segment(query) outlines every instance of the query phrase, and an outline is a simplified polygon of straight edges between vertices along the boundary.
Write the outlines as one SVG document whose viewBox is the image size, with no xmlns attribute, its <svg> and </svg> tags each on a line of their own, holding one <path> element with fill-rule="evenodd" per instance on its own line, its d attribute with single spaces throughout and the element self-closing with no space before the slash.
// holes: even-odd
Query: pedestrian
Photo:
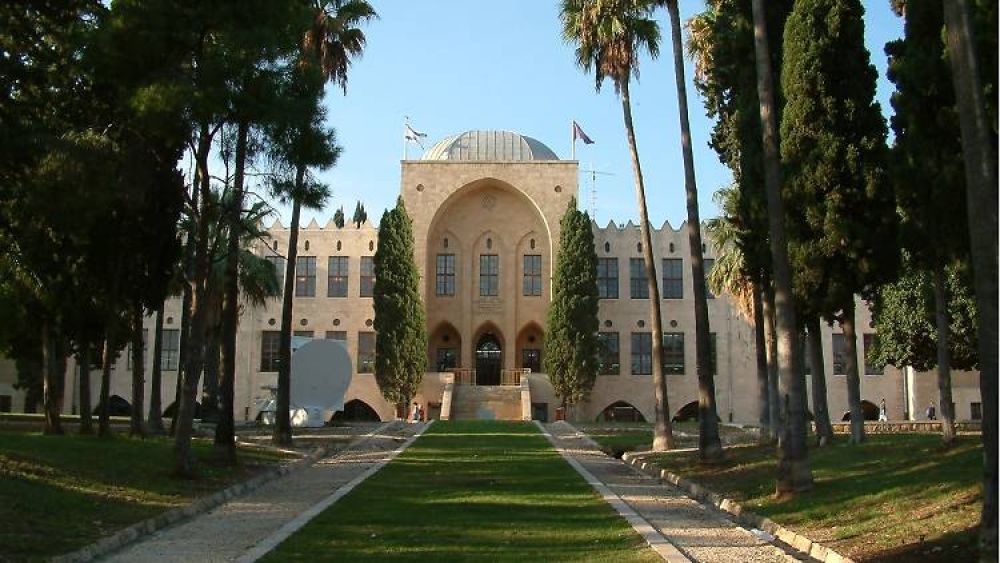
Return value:
<svg viewBox="0 0 1000 563">
<path fill-rule="evenodd" d="M 424 407 L 423 405 L 419 405 L 418 420 L 422 422 L 426 420 L 426 416 Z"/>
<path fill-rule="evenodd" d="M 411 423 L 415 423 L 419 421 L 420 412 L 420 408 L 418 402 L 413 402 L 411 411 L 410 418 Z"/>
<path fill-rule="evenodd" d="M 887 413 L 887 408 L 884 396 L 881 400 L 879 408 L 879 422 L 888 422 Z"/>
<path fill-rule="evenodd" d="M 936 420 L 936 410 L 934 404 L 930 403 L 926 410 L 926 416 L 928 420 Z"/>
</svg>

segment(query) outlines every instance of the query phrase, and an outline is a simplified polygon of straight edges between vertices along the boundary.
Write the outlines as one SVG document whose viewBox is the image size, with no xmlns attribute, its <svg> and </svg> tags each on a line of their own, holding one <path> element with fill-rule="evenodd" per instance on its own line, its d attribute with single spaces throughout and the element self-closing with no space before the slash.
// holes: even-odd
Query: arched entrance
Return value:
<svg viewBox="0 0 1000 563">
<path fill-rule="evenodd" d="M 476 346 L 476 379 L 477 385 L 500 385 L 502 362 L 502 349 L 501 344 L 496 335 L 491 332 L 486 332 L 479 339 Z"/>
</svg>

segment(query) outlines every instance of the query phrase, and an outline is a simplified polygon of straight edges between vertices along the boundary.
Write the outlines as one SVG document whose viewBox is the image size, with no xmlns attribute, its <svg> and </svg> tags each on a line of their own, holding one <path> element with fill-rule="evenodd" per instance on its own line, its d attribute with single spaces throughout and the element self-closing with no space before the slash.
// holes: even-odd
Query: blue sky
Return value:
<svg viewBox="0 0 1000 563">
<path fill-rule="evenodd" d="M 357 200 L 363 201 L 372 220 L 377 222 L 384 208 L 393 205 L 399 192 L 404 116 L 410 116 L 413 127 L 428 134 L 425 147 L 446 136 L 469 129 L 508 129 L 533 137 L 550 146 L 561 158 L 570 159 L 570 124 L 575 118 L 596 144 L 585 146 L 578 142 L 577 155 L 582 169 L 592 167 L 609 174 L 597 177 L 596 218 L 598 222 L 635 220 L 638 216 L 620 104 L 610 83 L 596 94 L 593 78 L 575 67 L 572 46 L 562 42 L 557 0 L 511 0 L 495 2 L 476 0 L 436 0 L 432 1 L 372 0 L 381 18 L 366 27 L 368 46 L 363 57 L 352 66 L 346 97 L 338 88 L 328 87 L 329 123 L 337 129 L 344 152 L 337 166 L 320 177 L 332 187 L 333 197 L 320 213 L 303 212 L 303 226 L 314 216 L 322 224 L 342 205 L 349 219 Z M 657 226 L 667 219 L 676 227 L 686 218 L 677 108 L 667 17 L 663 11 L 658 16 L 664 38 L 659 60 L 642 60 L 640 80 L 632 85 L 633 111 L 651 221 Z M 701 215 L 703 219 L 716 215 L 712 192 L 730 182 L 730 174 L 707 145 L 711 123 L 691 82 L 693 72 L 689 60 L 686 73 Z M 884 78 L 886 63 L 883 44 L 902 35 L 902 21 L 891 12 L 888 0 L 866 0 L 866 43 L 879 74 L 878 99 L 887 115 L 892 85 Z M 702 0 L 680 0 L 682 21 L 705 8 Z M 589 209 L 590 175 L 580 180 L 581 208 Z M 418 158 L 422 150 L 411 144 L 408 158 Z M 282 219 L 291 216 L 287 209 L 281 209 Z"/>
</svg>

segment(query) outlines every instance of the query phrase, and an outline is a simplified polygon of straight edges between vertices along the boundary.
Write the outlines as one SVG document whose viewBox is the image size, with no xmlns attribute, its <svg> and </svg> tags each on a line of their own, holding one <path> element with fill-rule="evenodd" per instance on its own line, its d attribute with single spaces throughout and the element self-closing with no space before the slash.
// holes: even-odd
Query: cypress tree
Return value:
<svg viewBox="0 0 1000 563">
<path fill-rule="evenodd" d="M 358 229 L 367 219 L 367 214 L 365 209 L 362 203 L 358 201 L 354 212 L 352 220 Z"/>
<path fill-rule="evenodd" d="M 545 369 L 557 394 L 563 403 L 572 405 L 586 399 L 594 385 L 598 369 L 597 342 L 598 320 L 597 261 L 590 218 L 587 213 L 578 211 L 576 199 L 572 198 L 560 223 L 561 228 L 560 243 L 552 285 L 552 294 L 547 316 L 546 354 L 543 361 Z"/>
<path fill-rule="evenodd" d="M 797 1 L 785 27 L 782 87 L 786 103 L 781 124 L 781 149 L 786 177 L 784 198 L 788 203 L 789 254 L 795 267 L 795 293 L 809 298 L 811 310 L 831 321 L 839 321 L 844 333 L 848 394 L 852 423 L 852 442 L 864 441 L 857 356 L 857 338 L 855 330 L 855 295 L 869 290 L 893 273 L 897 262 L 895 201 L 886 175 L 886 125 L 874 96 L 877 75 L 864 44 L 863 8 L 859 0 L 803 0 Z"/>
<path fill-rule="evenodd" d="M 414 258 L 414 242 L 411 221 L 400 197 L 395 208 L 384 213 L 379 226 L 379 243 L 373 259 L 375 279 L 373 291 L 376 339 L 375 373 L 377 382 L 383 395 L 388 401 L 401 407 L 402 413 L 420 385 L 426 365 L 427 339 L 424 308 L 420 293 L 419 275 Z"/>
<path fill-rule="evenodd" d="M 343 228 L 345 223 L 345 217 L 343 209 L 343 205 L 335 211 L 333 219 L 334 223 L 337 228 Z"/>
</svg>

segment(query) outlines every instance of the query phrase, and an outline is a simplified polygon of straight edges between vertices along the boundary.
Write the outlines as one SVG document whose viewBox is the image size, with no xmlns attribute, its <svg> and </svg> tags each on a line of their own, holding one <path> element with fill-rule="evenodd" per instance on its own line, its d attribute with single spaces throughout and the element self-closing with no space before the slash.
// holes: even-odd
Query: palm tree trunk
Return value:
<svg viewBox="0 0 1000 563">
<path fill-rule="evenodd" d="M 840 323 L 842 328 L 846 361 L 845 365 L 847 393 L 851 422 L 851 432 L 850 443 L 859 444 L 865 441 L 864 417 L 861 402 L 860 379 L 857 357 L 857 337 L 855 325 L 855 303 L 852 295 L 843 308 Z"/>
<path fill-rule="evenodd" d="M 779 496 L 812 489 L 813 483 L 806 444 L 806 418 L 802 406 L 805 395 L 805 381 L 798 369 L 800 352 L 797 340 L 797 326 L 784 223 L 785 213 L 781 193 L 781 165 L 777 142 L 776 109 L 773 89 L 774 85 L 767 39 L 765 7 L 763 0 L 753 0 L 753 10 L 756 70 L 762 132 L 768 212 L 769 234 L 774 282 L 776 328 L 778 339 L 778 362 L 780 378 L 786 394 L 782 403 L 788 405 L 782 440 L 778 441 L 779 459 L 776 492 Z"/>
<path fill-rule="evenodd" d="M 174 450 L 174 475 L 183 478 L 195 477 L 194 458 L 191 449 L 194 416 L 200 377 L 204 363 L 204 351 L 207 308 L 207 284 L 211 263 L 208 246 L 209 215 L 208 211 L 209 201 L 210 179 L 208 171 L 208 157 L 211 140 L 207 123 L 202 123 L 196 157 L 199 188 L 201 192 L 201 211 L 197 217 L 196 231 L 194 235 L 194 261 L 193 276 L 186 281 L 191 287 L 190 322 L 182 382 L 182 391 L 177 409 Z"/>
<path fill-rule="evenodd" d="M 761 284 L 755 280 L 753 289 L 754 293 L 753 302 L 755 345 L 758 391 L 758 423 L 761 430 L 759 438 L 760 443 L 764 444 L 772 442 L 773 431 L 770 414 L 770 403 L 769 370 L 766 347 L 765 324 L 761 294 Z"/>
<path fill-rule="evenodd" d="M 659 294 L 649 226 L 643 180 L 633 125 L 629 91 L 629 84 L 626 79 L 621 85 L 621 96 L 625 127 L 629 146 L 640 214 L 640 230 L 642 241 L 642 248 L 649 291 L 651 326 L 652 366 L 655 401 L 654 405 L 655 421 L 654 426 L 653 451 L 666 451 L 674 447 L 666 382 L 662 362 L 662 323 Z"/>
<path fill-rule="evenodd" d="M 80 424 L 79 433 L 83 435 L 88 435 L 93 434 L 92 404 L 90 388 L 91 346 L 89 342 L 83 341 L 80 345 L 80 351 L 78 357 L 80 376 L 79 391 L 80 413 Z"/>
<path fill-rule="evenodd" d="M 952 399 L 950 340 L 947 287 L 945 281 L 945 273 L 943 264 L 938 264 L 933 270 L 933 278 L 935 305 L 935 314 L 937 334 L 937 386 L 938 384 L 943 444 L 947 446 L 952 445 L 956 438 L 954 404 Z"/>
<path fill-rule="evenodd" d="M 687 102 L 682 43 L 677 1 L 666 2 L 671 24 L 674 58 L 674 66 L 681 134 L 681 141 L 684 166 L 687 215 L 687 226 L 692 272 L 695 320 L 696 369 L 698 378 L 699 400 L 699 456 L 702 461 L 714 461 L 722 458 L 723 454 L 719 431 L 714 378 L 710 363 L 710 332 L 703 260 L 701 229 Z"/>
<path fill-rule="evenodd" d="M 280 333 L 277 400 L 275 418 L 276 422 L 273 437 L 274 444 L 286 446 L 292 444 L 292 436 L 290 422 L 290 384 L 292 319 L 295 284 L 295 270 L 297 255 L 297 245 L 301 206 L 299 199 L 295 198 L 293 202 L 293 208 L 289 233 L 284 292 L 282 306 L 282 317 Z M 296 172 L 295 187 L 297 193 L 301 191 L 306 168 L 300 164 Z"/>
<path fill-rule="evenodd" d="M 220 411 L 215 436 L 215 449 L 220 458 L 230 464 L 236 464 L 234 405 L 234 392 L 235 388 L 237 332 L 239 319 L 239 261 L 242 213 L 244 194 L 244 181 L 247 156 L 247 141 L 249 129 L 249 122 L 246 118 L 239 120 L 235 156 L 235 164 L 233 200 L 228 211 L 228 234 L 225 270 L 225 284 L 223 300 L 221 345 L 222 369 L 220 376 Z"/>
<path fill-rule="evenodd" d="M 163 343 L 162 339 L 163 325 L 163 311 L 164 307 L 161 302 L 156 312 L 154 328 L 151 375 L 151 385 L 149 411 L 147 421 L 148 431 L 154 434 L 165 434 L 162 416 L 162 372 L 161 359 Z"/>
<path fill-rule="evenodd" d="M 110 328 L 105 335 L 102 351 L 102 372 L 99 405 L 100 410 L 98 435 L 102 437 L 111 437 L 110 422 L 110 404 L 109 406 L 110 396 L 111 366 L 114 360 L 113 356 L 114 346 L 112 335 L 112 330 Z"/>
<path fill-rule="evenodd" d="M 210 326 L 206 328 L 204 365 L 203 370 L 203 378 L 201 398 L 202 418 L 211 418 L 217 416 L 219 411 L 219 387 L 221 356 L 220 346 L 221 342 L 220 328 L 216 326 Z M 221 307 L 221 303 L 213 303 L 213 307 Z"/>
<path fill-rule="evenodd" d="M 980 389 L 983 413 L 982 428 L 984 474 L 983 507 L 980 528 L 980 561 L 997 561 L 998 553 L 997 501 L 998 497 L 997 417 L 998 377 L 998 193 L 996 136 L 987 117 L 973 42 L 972 28 L 967 0 L 944 1 L 944 14 L 947 31 L 947 40 L 959 113 L 967 189 L 967 204 L 978 318 Z"/>
<path fill-rule="evenodd" d="M 825 363 L 823 355 L 821 326 L 819 316 L 811 315 L 806 320 L 806 326 L 809 345 L 809 360 L 812 382 L 812 396 L 813 412 L 818 444 L 823 446 L 833 443 L 833 430 L 829 412 L 825 370 Z"/>
<path fill-rule="evenodd" d="M 782 438 L 784 430 L 782 415 L 779 385 L 777 341 L 775 326 L 773 289 L 772 291 L 769 278 L 767 278 L 764 287 L 762 298 L 762 310 L 764 318 L 764 323 L 766 347 L 766 358 L 768 366 L 769 413 L 774 442 L 779 442 Z"/>
<path fill-rule="evenodd" d="M 57 373 L 58 365 L 58 352 L 52 322 L 46 319 L 42 321 L 41 331 L 42 335 L 42 356 L 44 411 L 45 419 L 44 434 L 63 434 L 60 415 L 62 400 L 62 395 L 65 372 Z"/>
<path fill-rule="evenodd" d="M 180 332 L 179 337 L 178 356 L 173 407 L 169 432 L 171 436 L 175 436 L 177 420 L 182 393 L 182 385 L 190 337 L 191 313 L 193 293 L 190 283 L 183 283 L 183 289 Z M 195 246 L 192 234 L 189 234 L 184 249 L 184 277 L 188 280 L 194 278 L 195 268 Z M 196 183 L 191 191 L 192 207 L 196 210 L 199 206 L 199 187 Z"/>
<path fill-rule="evenodd" d="M 143 310 L 142 306 L 134 306 L 132 322 L 133 327 L 131 343 L 132 367 L 132 382 L 131 391 L 132 407 L 130 421 L 130 436 L 138 436 L 145 437 L 146 433 L 143 422 L 144 404 L 144 373 L 142 328 Z"/>
</svg>

